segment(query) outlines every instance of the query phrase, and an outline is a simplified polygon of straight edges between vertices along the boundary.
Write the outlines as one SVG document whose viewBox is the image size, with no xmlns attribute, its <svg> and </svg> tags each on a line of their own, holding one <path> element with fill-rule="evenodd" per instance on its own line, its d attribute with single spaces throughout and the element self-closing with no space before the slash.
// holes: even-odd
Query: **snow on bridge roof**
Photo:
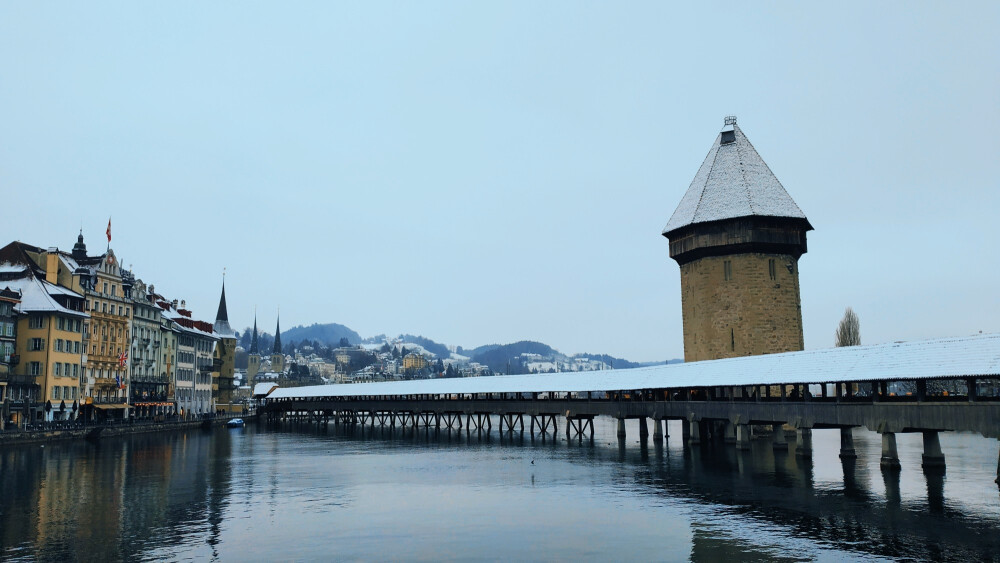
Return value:
<svg viewBox="0 0 1000 563">
<path fill-rule="evenodd" d="M 805 383 L 827 383 L 890 380 L 936 379 L 967 376 L 1000 377 L 1000 334 L 967 337 L 893 343 L 744 357 L 631 369 L 549 374 L 403 381 L 395 382 L 327 385 L 277 389 L 268 398 L 344 397 L 380 395 L 453 394 L 537 392 L 575 392 Z"/>
</svg>

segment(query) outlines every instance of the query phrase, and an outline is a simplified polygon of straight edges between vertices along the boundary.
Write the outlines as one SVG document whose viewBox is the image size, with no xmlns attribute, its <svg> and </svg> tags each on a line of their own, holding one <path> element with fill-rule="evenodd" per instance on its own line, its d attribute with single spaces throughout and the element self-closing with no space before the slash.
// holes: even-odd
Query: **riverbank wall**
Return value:
<svg viewBox="0 0 1000 563">
<path fill-rule="evenodd" d="M 0 448 L 8 446 L 27 444 L 41 444 L 77 440 L 99 440 L 135 434 L 193 430 L 208 427 L 224 426 L 232 417 L 217 417 L 212 419 L 202 420 L 171 421 L 127 424 L 126 423 L 108 426 L 88 426 L 77 428 L 41 430 L 31 431 L 0 432 Z M 248 414 L 239 417 L 249 424 L 255 420 L 257 416 Z"/>
</svg>

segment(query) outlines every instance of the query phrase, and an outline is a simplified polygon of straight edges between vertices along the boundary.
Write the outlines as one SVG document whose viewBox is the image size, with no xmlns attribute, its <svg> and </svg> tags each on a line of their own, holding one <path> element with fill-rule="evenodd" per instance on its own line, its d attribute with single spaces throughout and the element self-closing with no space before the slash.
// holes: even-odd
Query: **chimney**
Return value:
<svg viewBox="0 0 1000 563">
<path fill-rule="evenodd" d="M 186 302 L 185 300 L 181 300 L 180 303 L 180 308 L 182 309 L 186 309 Z"/>
<path fill-rule="evenodd" d="M 58 252 L 58 248 L 54 247 L 50 247 L 47 251 L 46 256 L 46 281 L 55 285 L 58 283 L 58 271 L 59 265 Z"/>
<path fill-rule="evenodd" d="M 172 308 L 177 309 L 178 303 L 178 302 L 175 298 L 171 303 Z"/>
</svg>

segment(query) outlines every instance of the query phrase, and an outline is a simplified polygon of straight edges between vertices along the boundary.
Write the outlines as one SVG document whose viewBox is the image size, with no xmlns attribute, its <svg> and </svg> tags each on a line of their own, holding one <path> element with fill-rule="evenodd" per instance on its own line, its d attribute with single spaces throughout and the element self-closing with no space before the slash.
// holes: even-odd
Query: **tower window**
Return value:
<svg viewBox="0 0 1000 563">
<path fill-rule="evenodd" d="M 724 276 L 724 281 L 732 281 L 732 265 L 730 260 L 726 260 L 723 262 Z"/>
<path fill-rule="evenodd" d="M 731 130 L 726 131 L 722 131 L 721 134 L 720 144 L 730 144 L 735 142 L 735 131 Z"/>
<path fill-rule="evenodd" d="M 734 330 L 735 329 L 731 328 L 731 350 L 735 352 L 735 337 Z"/>
<path fill-rule="evenodd" d="M 769 259 L 768 264 L 769 271 L 769 275 L 771 280 L 776 280 L 776 263 L 775 259 Z"/>
</svg>

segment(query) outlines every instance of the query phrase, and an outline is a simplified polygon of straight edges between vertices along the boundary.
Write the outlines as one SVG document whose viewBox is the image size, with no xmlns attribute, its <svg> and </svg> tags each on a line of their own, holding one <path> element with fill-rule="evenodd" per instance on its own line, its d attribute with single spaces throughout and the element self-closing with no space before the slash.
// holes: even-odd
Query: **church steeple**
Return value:
<svg viewBox="0 0 1000 563">
<path fill-rule="evenodd" d="M 285 365 L 285 357 L 282 350 L 280 335 L 280 314 L 279 316 L 275 333 L 274 345 L 271 357 L 271 371 L 278 373 L 283 373 Z"/>
<path fill-rule="evenodd" d="M 257 321 L 255 315 L 251 342 L 249 352 L 250 355 L 259 355 L 258 336 Z"/>
<path fill-rule="evenodd" d="M 225 289 L 224 280 L 223 281 L 222 290 L 219 307 L 217 313 L 214 325 L 214 331 L 224 337 L 234 338 L 235 335 L 229 323 L 225 293 Z"/>
</svg>

